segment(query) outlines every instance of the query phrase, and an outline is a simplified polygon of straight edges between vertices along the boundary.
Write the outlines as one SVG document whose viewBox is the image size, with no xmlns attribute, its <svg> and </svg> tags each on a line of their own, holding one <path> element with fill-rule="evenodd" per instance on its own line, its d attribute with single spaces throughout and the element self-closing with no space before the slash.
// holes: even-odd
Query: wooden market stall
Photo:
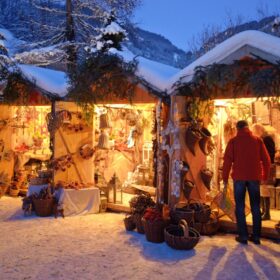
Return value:
<svg viewBox="0 0 280 280">
<path fill-rule="evenodd" d="M 273 131 L 277 148 L 279 152 L 279 137 L 280 133 L 279 126 L 279 69 L 280 39 L 258 31 L 245 31 L 230 38 L 213 49 L 184 69 L 172 80 L 174 85 L 170 88 L 171 98 L 170 120 L 161 131 L 162 138 L 161 149 L 167 151 L 169 158 L 168 202 L 164 196 L 166 183 L 163 175 L 158 182 L 160 196 L 158 199 L 169 203 L 170 207 L 186 201 L 184 190 L 190 180 L 195 186 L 191 192 L 190 199 L 206 203 L 211 203 L 216 194 L 220 191 L 222 185 L 221 172 L 223 154 L 228 140 L 235 135 L 234 127 L 237 120 L 244 119 L 248 120 L 249 124 L 260 123 Z M 279 187 L 272 186 L 273 197 L 272 208 L 276 210 L 279 199 Z M 280 211 L 275 211 L 273 215 L 274 223 L 280 219 Z M 264 226 L 271 227 L 271 222 L 264 222 Z M 182 172 L 184 164 L 188 167 L 186 172 Z M 159 165 L 160 170 L 164 167 Z"/>
</svg>

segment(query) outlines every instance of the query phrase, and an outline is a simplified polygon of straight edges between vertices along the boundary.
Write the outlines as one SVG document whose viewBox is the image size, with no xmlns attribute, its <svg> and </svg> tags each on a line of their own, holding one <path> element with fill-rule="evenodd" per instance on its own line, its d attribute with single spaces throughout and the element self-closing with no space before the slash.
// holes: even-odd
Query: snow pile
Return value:
<svg viewBox="0 0 280 280">
<path fill-rule="evenodd" d="M 155 279 L 159 280 L 170 279 L 182 280 L 189 279 L 207 280 L 212 279 L 280 279 L 279 257 L 280 257 L 279 245 L 265 239 L 262 245 L 258 246 L 250 243 L 247 247 L 235 243 L 233 235 L 221 235 L 210 238 L 204 236 L 194 250 L 188 251 L 177 251 L 170 248 L 164 243 L 160 244 L 147 243 L 144 236 L 135 232 L 129 233 L 124 231 L 123 221 L 124 215 L 109 213 L 53 219 L 53 217 L 47 218 L 28 217 L 24 218 L 20 209 L 21 200 L 7 197 L 1 197 L 0 202 L 0 226 L 1 230 L 0 271 L 1 278 L 6 280 L 15 279 L 76 279 L 116 280 L 133 279 L 141 280 Z"/>
<path fill-rule="evenodd" d="M 126 48 L 123 48 L 123 51 L 118 51 L 112 48 L 110 51 L 119 55 L 127 62 L 131 61 L 135 58 L 137 62 L 138 60 L 138 65 L 136 73 L 139 77 L 143 78 L 146 81 L 152 86 L 161 91 L 165 91 L 169 83 L 169 79 L 177 73 L 179 72 L 179 69 L 171 66 L 150 60 L 140 56 L 136 56 Z"/>
<path fill-rule="evenodd" d="M 19 65 L 18 67 L 26 78 L 33 82 L 40 88 L 48 92 L 59 96 L 60 97 L 64 97 L 67 95 L 68 91 L 68 80 L 67 75 L 63 72 L 44 68 L 30 65 Z"/>
<path fill-rule="evenodd" d="M 105 34 L 110 34 L 110 35 L 122 33 L 127 34 L 127 32 L 116 22 L 112 22 L 104 28 L 101 29 L 102 34 L 107 35 Z"/>
<path fill-rule="evenodd" d="M 182 82 L 189 82 L 192 78 L 196 67 L 201 66 L 205 66 L 220 62 L 244 46 L 250 46 L 280 58 L 280 38 L 260 31 L 249 30 L 247 31 L 241 32 L 235 35 L 221 43 L 207 53 L 196 60 L 188 66 L 174 76 L 169 82 L 169 93 L 172 93 L 172 85 L 177 82 L 181 79 Z"/>
</svg>

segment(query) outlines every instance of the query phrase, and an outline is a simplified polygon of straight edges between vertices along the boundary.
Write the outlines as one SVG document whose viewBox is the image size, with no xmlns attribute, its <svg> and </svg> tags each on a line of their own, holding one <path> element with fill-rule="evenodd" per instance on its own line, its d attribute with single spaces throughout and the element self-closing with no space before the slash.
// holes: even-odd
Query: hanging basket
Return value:
<svg viewBox="0 0 280 280">
<path fill-rule="evenodd" d="M 124 224 L 127 231 L 133 231 L 136 227 L 136 223 L 135 225 L 134 219 L 132 215 L 129 215 L 125 217 L 124 220 Z"/>
<path fill-rule="evenodd" d="M 186 221 L 189 224 L 193 223 L 194 219 L 194 212 L 191 208 L 190 210 L 186 204 L 185 206 L 181 207 L 176 207 L 175 205 L 175 209 L 171 210 L 170 212 L 171 222 L 175 224 L 178 224 L 182 219 Z"/>
<path fill-rule="evenodd" d="M 211 212 L 210 219 L 207 223 L 205 223 L 201 224 L 201 232 L 200 230 L 201 235 L 206 235 L 210 236 L 216 234 L 218 230 L 220 225 L 218 217 L 214 212 Z"/>
<path fill-rule="evenodd" d="M 195 185 L 192 181 L 188 180 L 184 180 L 183 187 L 183 192 L 186 199 L 189 200 L 190 195 L 192 191 L 195 187 Z"/>
<path fill-rule="evenodd" d="M 165 228 L 164 234 L 165 240 L 168 245 L 174 249 L 181 250 L 190 250 L 194 248 L 197 244 L 199 242 L 200 236 L 199 232 L 192 228 L 189 228 L 188 224 L 183 220 L 181 220 L 179 225 L 177 226 L 175 225 L 171 225 Z"/>
<path fill-rule="evenodd" d="M 54 204 L 54 199 L 52 198 L 48 199 L 33 199 L 34 206 L 36 215 L 41 217 L 45 217 L 50 216 L 53 214 Z"/>
<path fill-rule="evenodd" d="M 137 232 L 143 234 L 145 233 L 144 226 L 142 220 L 142 215 L 140 214 L 134 214 L 133 218 L 134 220 L 134 224 L 135 222 Z"/>
<path fill-rule="evenodd" d="M 142 218 L 142 222 L 144 226 L 144 229 L 147 241 L 155 243 L 160 243 L 164 242 L 164 230 L 165 228 L 168 224 L 168 222 L 163 220 L 153 221 L 146 220 L 145 218 Z"/>
<path fill-rule="evenodd" d="M 186 132 L 186 145 L 193 155 L 195 155 L 195 146 L 196 144 L 202 137 L 199 131 L 195 129 L 191 128 L 188 128 Z"/>
<path fill-rule="evenodd" d="M 209 146 L 209 144 L 211 139 L 211 135 L 212 136 L 210 132 L 207 128 L 203 127 L 200 131 L 202 137 L 199 141 L 199 146 L 201 150 L 205 155 L 209 155 L 211 153 L 212 149 L 211 143 Z"/>
<path fill-rule="evenodd" d="M 213 176 L 213 172 L 210 170 L 205 168 L 200 171 L 200 175 L 203 182 L 205 186 L 209 191 L 211 187 L 211 181 Z"/>
</svg>

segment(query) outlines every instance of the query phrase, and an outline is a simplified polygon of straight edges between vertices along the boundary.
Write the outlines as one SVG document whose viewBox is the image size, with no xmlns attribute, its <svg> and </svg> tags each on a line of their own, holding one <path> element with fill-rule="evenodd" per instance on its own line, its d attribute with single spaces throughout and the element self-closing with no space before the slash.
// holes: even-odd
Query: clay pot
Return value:
<svg viewBox="0 0 280 280">
<path fill-rule="evenodd" d="M 199 131 L 195 129 L 191 128 L 188 128 L 186 132 L 186 145 L 193 155 L 195 155 L 195 146 L 196 144 L 202 137 Z"/>
<path fill-rule="evenodd" d="M 208 145 L 210 140 L 211 140 L 211 136 L 212 136 L 210 132 L 207 128 L 203 127 L 200 131 L 202 137 L 199 141 L 199 146 L 201 150 L 205 155 L 209 155 L 210 154 L 212 150 L 212 146 L 210 145 Z"/>
<path fill-rule="evenodd" d="M 186 199 L 189 200 L 190 195 L 192 191 L 195 186 L 195 184 L 189 180 L 184 180 L 183 187 L 183 192 Z"/>
</svg>

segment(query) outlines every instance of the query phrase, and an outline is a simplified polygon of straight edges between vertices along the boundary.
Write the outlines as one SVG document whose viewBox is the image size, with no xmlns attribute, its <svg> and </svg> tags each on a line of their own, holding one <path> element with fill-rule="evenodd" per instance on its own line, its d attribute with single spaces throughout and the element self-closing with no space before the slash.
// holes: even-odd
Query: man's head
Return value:
<svg viewBox="0 0 280 280">
<path fill-rule="evenodd" d="M 236 125 L 237 130 L 240 130 L 244 128 L 244 127 L 248 127 L 248 122 L 245 120 L 241 120 L 237 122 Z"/>
</svg>

